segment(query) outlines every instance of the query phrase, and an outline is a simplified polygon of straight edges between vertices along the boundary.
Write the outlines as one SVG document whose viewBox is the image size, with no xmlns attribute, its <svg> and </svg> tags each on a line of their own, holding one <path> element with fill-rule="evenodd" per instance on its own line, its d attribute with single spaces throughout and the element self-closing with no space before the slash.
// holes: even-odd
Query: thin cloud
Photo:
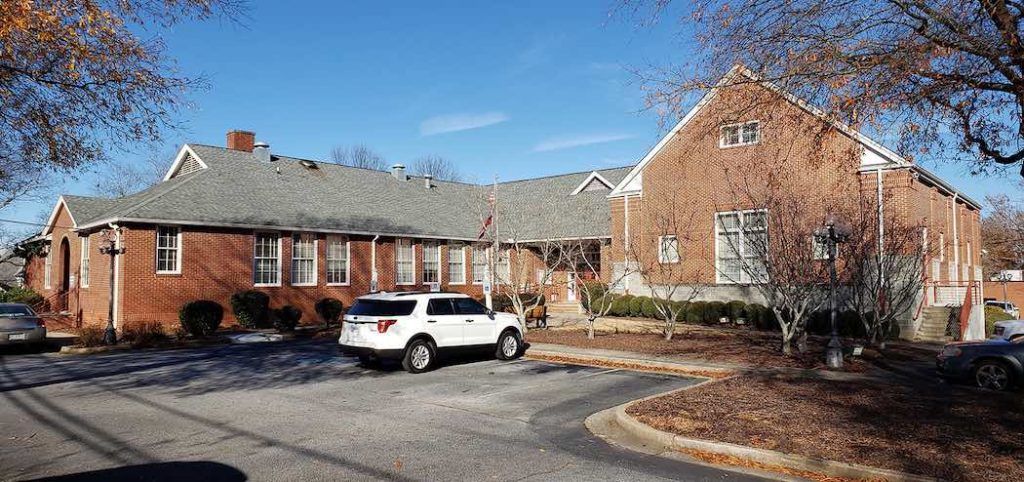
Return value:
<svg viewBox="0 0 1024 482">
<path fill-rule="evenodd" d="M 461 113 L 437 116 L 429 118 L 421 122 L 420 127 L 421 136 L 428 136 L 445 133 L 455 132 L 485 127 L 501 123 L 511 118 L 503 112 L 487 112 L 485 113 Z"/>
<path fill-rule="evenodd" d="M 585 135 L 551 138 L 538 143 L 533 149 L 534 152 L 544 152 L 611 142 L 635 138 L 635 136 L 626 134 L 590 134 Z"/>
</svg>

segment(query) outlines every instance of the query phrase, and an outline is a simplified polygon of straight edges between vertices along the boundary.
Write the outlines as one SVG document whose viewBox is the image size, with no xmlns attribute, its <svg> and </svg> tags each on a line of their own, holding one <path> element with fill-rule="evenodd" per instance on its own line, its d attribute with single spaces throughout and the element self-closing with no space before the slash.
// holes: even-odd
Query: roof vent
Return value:
<svg viewBox="0 0 1024 482">
<path fill-rule="evenodd" d="M 256 142 L 253 146 L 253 152 L 259 161 L 263 163 L 267 163 L 271 162 L 270 145 L 264 142 Z"/>
<path fill-rule="evenodd" d="M 316 163 L 316 162 L 309 160 L 301 160 L 300 163 L 302 166 L 308 169 L 319 169 L 319 167 Z"/>
<path fill-rule="evenodd" d="M 407 180 L 405 172 L 405 166 L 402 164 L 394 164 L 391 170 L 393 177 L 398 180 L 403 181 Z"/>
<path fill-rule="evenodd" d="M 425 186 L 426 189 L 431 189 L 433 186 L 432 182 L 433 178 L 433 176 L 429 174 L 425 174 L 424 176 Z"/>
</svg>

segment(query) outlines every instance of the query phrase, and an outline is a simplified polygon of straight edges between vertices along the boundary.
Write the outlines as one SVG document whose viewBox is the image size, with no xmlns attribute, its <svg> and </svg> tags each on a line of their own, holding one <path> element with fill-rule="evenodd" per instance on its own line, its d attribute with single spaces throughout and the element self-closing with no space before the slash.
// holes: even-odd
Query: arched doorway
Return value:
<svg viewBox="0 0 1024 482">
<path fill-rule="evenodd" d="M 68 240 L 65 236 L 60 243 L 60 272 L 59 311 L 66 311 L 69 307 L 68 303 L 70 284 L 70 260 L 71 262 L 70 245 Z"/>
</svg>

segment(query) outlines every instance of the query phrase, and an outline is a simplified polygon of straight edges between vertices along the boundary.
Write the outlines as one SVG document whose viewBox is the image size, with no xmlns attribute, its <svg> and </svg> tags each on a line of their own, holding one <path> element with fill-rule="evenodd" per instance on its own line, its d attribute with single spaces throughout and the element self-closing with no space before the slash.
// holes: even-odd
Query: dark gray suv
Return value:
<svg viewBox="0 0 1024 482">
<path fill-rule="evenodd" d="M 992 339 L 983 341 L 950 343 L 944 346 L 937 359 L 937 371 L 941 377 L 953 380 L 969 381 L 979 387 L 996 390 L 1008 390 L 1024 380 L 1024 336 L 1010 341 L 1002 339 Z"/>
</svg>

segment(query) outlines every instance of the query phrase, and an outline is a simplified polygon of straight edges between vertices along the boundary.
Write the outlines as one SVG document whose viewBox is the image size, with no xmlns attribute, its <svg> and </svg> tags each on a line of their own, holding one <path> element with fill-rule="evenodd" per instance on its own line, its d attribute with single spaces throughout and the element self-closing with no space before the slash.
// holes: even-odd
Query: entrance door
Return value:
<svg viewBox="0 0 1024 482">
<path fill-rule="evenodd" d="M 567 275 L 567 292 L 566 301 L 572 302 L 576 301 L 576 284 L 577 280 L 575 272 L 568 272 Z"/>
<path fill-rule="evenodd" d="M 60 258 L 61 262 L 60 275 L 60 291 L 58 297 L 58 311 L 64 311 L 69 308 L 68 301 L 68 293 L 71 287 L 70 276 L 70 246 L 67 238 L 63 238 L 60 247 Z"/>
</svg>

